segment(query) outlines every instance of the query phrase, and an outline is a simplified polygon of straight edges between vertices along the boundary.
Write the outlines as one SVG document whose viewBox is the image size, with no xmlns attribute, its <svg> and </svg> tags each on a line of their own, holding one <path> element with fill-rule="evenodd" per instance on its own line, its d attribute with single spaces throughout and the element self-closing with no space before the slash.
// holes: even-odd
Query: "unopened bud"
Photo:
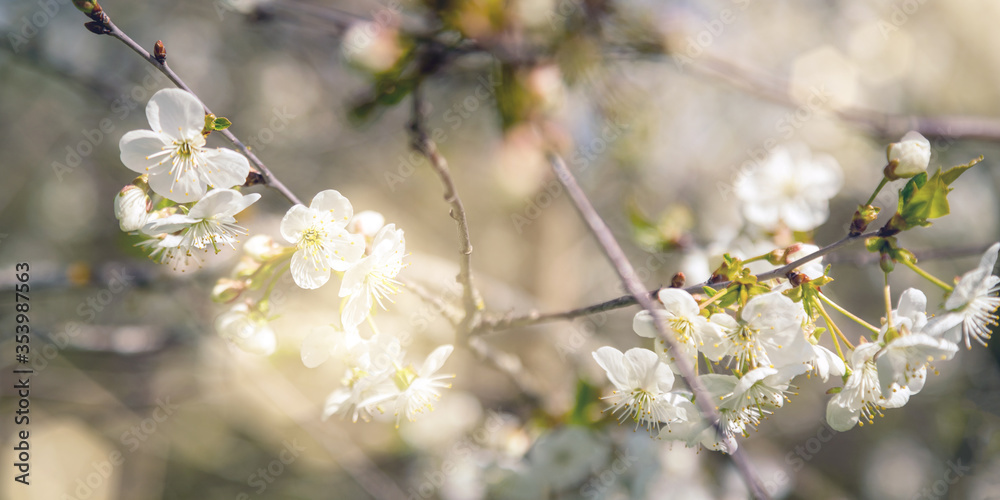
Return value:
<svg viewBox="0 0 1000 500">
<path fill-rule="evenodd" d="M 881 269 L 884 273 L 891 273 L 894 269 L 894 261 L 888 253 L 881 253 L 880 256 L 879 265 Z"/>
<path fill-rule="evenodd" d="M 352 233 L 364 235 L 366 239 L 374 238 L 375 234 L 385 225 L 385 219 L 383 215 L 375 211 L 367 210 L 354 215 L 347 227 Z"/>
<path fill-rule="evenodd" d="M 157 62 L 161 64 L 165 63 L 166 55 L 166 51 L 163 42 L 158 39 L 154 46 L 153 55 Z"/>
<path fill-rule="evenodd" d="M 98 9 L 98 12 L 100 12 L 100 7 L 98 3 L 94 0 L 73 0 L 73 5 L 79 10 L 83 13 L 89 16 L 93 14 L 95 9 Z"/>
<path fill-rule="evenodd" d="M 243 248 L 246 255 L 259 262 L 264 262 L 274 258 L 283 252 L 284 248 L 280 245 L 270 236 L 263 234 L 256 234 L 247 240 Z"/>
<path fill-rule="evenodd" d="M 849 234 L 851 236 L 857 236 L 863 233 L 867 228 L 870 223 L 877 219 L 880 209 L 881 208 L 870 205 L 859 205 L 858 208 L 852 218 Z"/>
<path fill-rule="evenodd" d="M 232 276 L 237 279 L 244 279 L 249 278 L 260 269 L 262 263 L 249 256 L 243 256 L 233 269 Z"/>
<path fill-rule="evenodd" d="M 108 28 L 103 24 L 98 22 L 91 21 L 83 24 L 87 29 L 87 30 L 95 34 L 100 35 L 106 34 L 110 32 Z"/>
<path fill-rule="evenodd" d="M 686 278 L 683 272 L 677 272 L 671 279 L 671 283 L 670 288 L 682 288 L 685 284 Z"/>
<path fill-rule="evenodd" d="M 114 212 L 116 217 L 119 221 L 120 227 L 123 232 L 139 231 L 148 221 L 149 217 L 149 211 L 152 207 L 150 198 L 142 188 L 133 184 L 129 184 L 121 189 L 114 199 Z"/>
<path fill-rule="evenodd" d="M 786 250 L 780 249 L 775 249 L 768 254 L 766 259 L 770 264 L 775 265 L 781 265 L 785 263 Z"/>
<path fill-rule="evenodd" d="M 900 142 L 890 144 L 887 148 L 887 158 L 888 164 L 884 170 L 885 177 L 891 180 L 912 177 L 926 171 L 928 167 L 931 155 L 930 142 L 918 132 L 912 131 L 906 134 Z"/>
<path fill-rule="evenodd" d="M 797 287 L 806 282 L 811 281 L 805 273 L 794 271 L 790 271 L 786 276 L 793 287 Z"/>
<path fill-rule="evenodd" d="M 226 278 L 220 278 L 213 288 L 211 295 L 212 300 L 218 303 L 227 303 L 232 301 L 239 297 L 242 292 L 246 289 L 246 283 L 240 280 L 234 280 Z"/>
</svg>

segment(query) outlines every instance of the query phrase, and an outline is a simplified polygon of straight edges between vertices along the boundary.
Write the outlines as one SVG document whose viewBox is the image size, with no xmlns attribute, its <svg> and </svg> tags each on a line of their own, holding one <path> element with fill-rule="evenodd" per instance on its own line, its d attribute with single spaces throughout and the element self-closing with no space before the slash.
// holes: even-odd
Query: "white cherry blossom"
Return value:
<svg viewBox="0 0 1000 500">
<path fill-rule="evenodd" d="M 325 190 L 317 194 L 312 200 L 310 206 L 296 205 L 290 208 L 281 221 L 280 231 L 285 240 L 295 245 L 297 249 L 292 257 L 290 270 L 294 281 L 300 288 L 313 289 L 321 287 L 329 280 L 332 271 L 343 272 L 360 259 L 365 247 L 363 236 L 349 233 L 345 227 L 353 215 L 353 208 L 348 199 L 335 190 Z"/>
<path fill-rule="evenodd" d="M 721 340 L 702 349 L 711 360 L 718 361 L 729 355 L 736 366 L 749 369 L 760 367 L 778 368 L 792 364 L 809 363 L 816 356 L 812 346 L 806 339 L 802 327 L 805 315 L 800 303 L 796 303 L 783 294 L 771 292 L 751 298 L 744 307 L 738 320 L 725 313 L 716 313 L 711 316 L 711 322 L 721 327 Z"/>
<path fill-rule="evenodd" d="M 774 148 L 765 160 L 739 177 L 734 186 L 735 194 L 742 202 L 743 213 L 747 220 L 767 230 L 775 230 L 782 224 L 795 231 L 807 231 L 815 229 L 829 218 L 829 200 L 835 196 L 843 184 L 841 168 L 834 158 L 826 154 L 812 155 L 805 146 L 788 148 L 779 146 Z"/>
<path fill-rule="evenodd" d="M 683 415 L 673 404 L 669 392 L 674 382 L 674 375 L 668 366 L 661 362 L 659 357 L 655 352 L 641 348 L 630 349 L 624 353 L 612 347 L 604 346 L 593 353 L 594 359 L 605 371 L 609 379 L 615 388 L 611 395 L 605 397 L 612 405 L 610 409 L 619 421 L 633 420 L 637 427 L 644 425 L 651 434 L 658 425 L 676 420 Z"/>
<path fill-rule="evenodd" d="M 339 293 L 340 297 L 347 297 L 342 313 L 342 322 L 347 329 L 355 328 L 366 319 L 375 303 L 386 310 L 384 299 L 398 292 L 399 282 L 394 279 L 403 267 L 402 260 L 405 254 L 405 244 L 404 233 L 392 223 L 381 228 L 374 237 L 371 253 L 346 270 Z"/>
<path fill-rule="evenodd" d="M 239 237 L 248 234 L 247 230 L 236 223 L 235 215 L 241 212 L 258 200 L 261 196 L 255 193 L 246 195 L 231 189 L 214 189 L 206 195 L 193 206 L 187 214 L 178 213 L 153 220 L 145 225 L 142 230 L 146 234 L 153 235 L 179 233 L 182 237 L 179 247 L 188 252 L 194 248 L 207 250 L 210 245 L 218 254 L 220 244 L 225 244 L 233 248 Z"/>
<path fill-rule="evenodd" d="M 152 96 L 146 107 L 146 114 L 151 130 L 137 130 L 126 133 L 120 141 L 121 159 L 125 166 L 134 171 L 149 176 L 148 184 L 155 193 L 179 203 L 185 203 L 197 200 L 204 196 L 208 188 L 227 188 L 244 184 L 250 169 L 248 160 L 237 152 L 227 149 L 206 148 L 202 131 L 205 125 L 204 105 L 193 95 L 181 89 L 162 89 Z"/>
<path fill-rule="evenodd" d="M 978 266 L 961 277 L 943 306 L 946 312 L 933 318 L 925 329 L 925 333 L 934 336 L 939 336 L 951 342 L 958 343 L 963 340 L 967 348 L 971 349 L 971 339 L 985 346 L 991 335 L 991 327 L 997 323 L 998 318 L 997 309 L 1000 304 L 1000 297 L 991 295 L 1000 290 L 1000 278 L 992 274 L 1000 247 L 1000 243 L 995 243 L 984 253 Z"/>
<path fill-rule="evenodd" d="M 700 314 L 700 308 L 692 296 L 684 290 L 673 288 L 659 290 L 658 298 L 665 308 L 662 312 L 666 321 L 667 333 L 673 336 L 682 352 L 693 363 L 697 361 L 698 350 L 707 343 L 712 344 L 718 342 L 719 328 Z M 671 369 L 675 369 L 673 365 L 675 353 L 668 353 L 666 345 L 658 335 L 651 314 L 647 311 L 641 311 L 633 319 L 633 329 L 639 336 L 655 339 L 656 352 L 663 353 Z"/>
<path fill-rule="evenodd" d="M 881 410 L 887 408 L 897 408 L 905 405 L 910 395 L 910 390 L 894 383 L 890 384 L 889 391 L 883 393 L 876 366 L 873 358 L 881 348 L 880 344 L 866 343 L 857 347 L 851 356 L 850 362 L 851 374 L 842 389 L 829 400 L 827 408 L 827 420 L 830 426 L 839 431 L 846 431 L 861 423 L 862 418 L 869 423 L 873 423 L 876 415 L 882 415 Z"/>
</svg>

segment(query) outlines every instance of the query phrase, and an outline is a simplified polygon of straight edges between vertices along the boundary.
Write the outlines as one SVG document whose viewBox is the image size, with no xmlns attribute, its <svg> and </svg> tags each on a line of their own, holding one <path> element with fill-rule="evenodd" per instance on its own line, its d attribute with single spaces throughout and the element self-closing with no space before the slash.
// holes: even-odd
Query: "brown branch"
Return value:
<svg viewBox="0 0 1000 500">
<path fill-rule="evenodd" d="M 467 333 L 472 331 L 479 318 L 479 311 L 477 295 L 472 283 L 471 266 L 471 255 L 473 250 L 467 218 L 463 203 L 458 194 L 446 160 L 439 152 L 436 145 L 426 132 L 424 121 L 423 103 L 418 86 L 412 92 L 412 116 L 409 126 L 412 147 L 429 161 L 444 187 L 444 199 L 450 206 L 450 215 L 457 223 L 459 238 L 460 271 L 455 279 L 463 285 L 463 303 L 465 314 L 460 325 L 460 332 Z"/>
<path fill-rule="evenodd" d="M 535 325 L 554 321 L 567 320 L 611 310 L 628 307 L 639 303 L 634 296 L 630 294 L 592 305 L 566 311 L 542 314 L 534 311 L 521 315 L 506 315 L 499 317 L 485 317 L 476 328 L 474 333 L 481 334 Z M 758 281 L 766 281 L 772 279 L 784 277 L 791 271 L 811 261 L 824 256 L 845 245 L 858 240 L 876 236 L 877 232 L 870 232 L 856 236 L 847 236 L 787 265 L 756 275 Z M 720 289 L 730 285 L 730 281 L 711 283 L 707 281 L 683 289 L 691 294 L 702 293 L 705 287 Z M 645 291 L 645 296 L 651 300 L 663 287 Z"/>
<path fill-rule="evenodd" d="M 581 216 L 586 222 L 628 291 L 644 310 L 649 311 L 655 319 L 654 323 L 659 338 L 674 352 L 678 352 L 680 348 L 675 339 L 668 334 L 662 314 L 654 305 L 653 301 L 638 279 L 633 268 L 608 227 L 593 207 L 568 168 L 560 157 L 550 153 L 549 159 L 554 171 L 566 190 Z M 712 424 L 718 436 L 726 436 L 721 426 L 720 416 L 706 388 L 697 376 L 689 360 L 683 356 L 676 356 L 675 363 L 680 374 L 695 395 L 695 402 L 703 416 Z M 752 469 L 749 462 L 742 449 L 736 448 L 730 456 L 753 496 L 762 500 L 770 497 Z"/>
<path fill-rule="evenodd" d="M 161 62 L 132 39 L 112 22 L 105 12 L 98 22 L 105 28 L 104 33 L 120 41 L 135 52 L 160 71 L 178 87 L 192 94 L 196 95 L 167 64 L 165 60 Z M 271 172 L 261 160 L 230 131 L 226 129 L 219 132 L 227 139 L 243 154 L 251 161 L 256 169 L 265 179 L 265 184 L 279 192 L 294 205 L 303 203 Z M 207 105 L 203 103 L 204 111 L 209 114 L 213 114 Z"/>
</svg>

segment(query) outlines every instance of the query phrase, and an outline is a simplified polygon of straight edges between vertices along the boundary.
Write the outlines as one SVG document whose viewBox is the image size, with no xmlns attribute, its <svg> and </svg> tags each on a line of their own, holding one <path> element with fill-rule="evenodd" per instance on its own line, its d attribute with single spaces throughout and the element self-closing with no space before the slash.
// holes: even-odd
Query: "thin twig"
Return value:
<svg viewBox="0 0 1000 500">
<path fill-rule="evenodd" d="M 607 257 L 616 270 L 626 288 L 643 309 L 650 312 L 656 320 L 654 324 L 659 338 L 674 352 L 679 352 L 680 348 L 675 339 L 667 333 L 663 316 L 654 305 L 653 301 L 638 279 L 633 268 L 608 227 L 593 207 L 562 159 L 554 154 L 550 154 L 549 159 L 557 176 L 569 195 L 581 216 L 585 220 L 604 251 Z M 726 435 L 721 425 L 720 416 L 704 384 L 698 379 L 690 362 L 685 356 L 676 356 L 675 363 L 680 374 L 695 395 L 695 402 L 703 416 L 712 424 L 718 436 L 726 440 Z M 752 495 L 763 500 L 770 497 L 752 469 L 742 450 L 737 447 L 730 455 Z"/>
<path fill-rule="evenodd" d="M 109 18 L 105 16 L 103 25 L 108 29 L 106 34 L 120 41 L 142 57 L 162 73 L 178 87 L 192 94 L 196 95 L 168 65 L 165 61 L 161 63 L 152 55 L 114 24 Z M 279 192 L 294 205 L 303 203 L 271 172 L 261 160 L 230 131 L 226 129 L 219 132 L 253 163 L 255 167 L 264 178 L 266 184 Z M 202 100 L 205 113 L 213 114 L 206 104 Z"/>
<path fill-rule="evenodd" d="M 475 329 L 475 333 L 486 333 L 524 327 L 554 321 L 567 320 L 611 310 L 632 306 L 638 303 L 635 297 L 630 294 L 593 305 L 560 312 L 542 314 L 534 311 L 521 315 L 506 315 L 501 317 L 487 318 L 483 319 Z M 771 279 L 784 277 L 791 271 L 811 261 L 824 256 L 845 245 L 858 240 L 876 236 L 876 231 L 856 236 L 847 236 L 787 265 L 756 275 L 758 281 L 766 281 Z M 703 293 L 704 287 L 720 289 L 730 285 L 730 281 L 711 283 L 707 281 L 683 289 L 691 294 Z M 646 291 L 644 295 L 650 299 L 656 296 L 660 290 L 666 287 Z"/>
<path fill-rule="evenodd" d="M 419 87 L 412 90 L 412 117 L 409 127 L 413 148 L 427 158 L 445 188 L 444 199 L 450 206 L 450 215 L 457 223 L 459 238 L 460 271 L 456 279 L 463 287 L 463 303 L 465 315 L 460 326 L 460 333 L 470 333 L 478 322 L 479 312 L 477 294 L 473 286 L 471 271 L 471 255 L 473 250 L 467 218 L 463 203 L 458 194 L 446 160 L 439 152 L 436 145 L 427 133 L 424 123 L 423 103 Z"/>
</svg>

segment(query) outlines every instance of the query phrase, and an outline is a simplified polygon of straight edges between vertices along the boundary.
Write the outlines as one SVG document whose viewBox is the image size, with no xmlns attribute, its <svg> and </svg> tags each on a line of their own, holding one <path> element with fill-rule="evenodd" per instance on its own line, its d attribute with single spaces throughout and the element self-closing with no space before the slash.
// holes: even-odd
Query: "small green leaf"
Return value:
<svg viewBox="0 0 1000 500">
<path fill-rule="evenodd" d="M 978 158 L 974 159 L 967 164 L 955 166 L 943 172 L 941 176 L 945 184 L 949 185 L 953 182 L 963 173 L 970 168 L 983 160 L 984 156 L 979 156 Z"/>
<path fill-rule="evenodd" d="M 224 117 L 218 117 L 212 122 L 210 126 L 212 130 L 216 130 L 216 131 L 228 129 L 232 124 L 230 120 Z"/>
<path fill-rule="evenodd" d="M 925 171 L 910 179 L 900 191 L 899 196 L 898 208 L 901 212 L 907 202 L 912 198 L 916 191 L 924 185 L 927 180 L 927 175 Z"/>
</svg>

